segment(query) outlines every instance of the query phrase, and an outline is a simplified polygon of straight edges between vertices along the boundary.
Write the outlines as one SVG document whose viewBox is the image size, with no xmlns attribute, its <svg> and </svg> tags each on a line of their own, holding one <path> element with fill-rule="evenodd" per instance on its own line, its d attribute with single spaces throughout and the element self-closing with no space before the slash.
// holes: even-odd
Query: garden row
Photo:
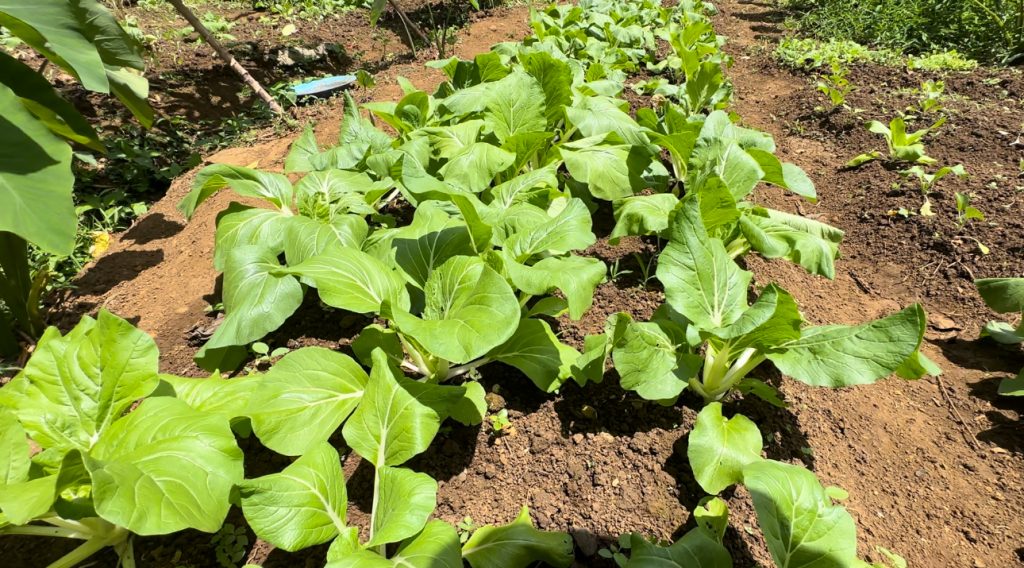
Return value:
<svg viewBox="0 0 1024 568">
<path fill-rule="evenodd" d="M 624 566 L 732 566 L 722 539 L 729 522 L 727 506 L 717 495 L 740 483 L 750 491 L 768 549 L 778 566 L 859 566 L 854 520 L 836 501 L 844 497 L 804 468 L 763 458 L 759 428 L 744 416 L 723 417 L 721 400 L 735 392 L 783 405 L 775 388 L 750 374 L 769 361 L 785 375 L 813 386 L 840 387 L 872 383 L 894 373 L 908 380 L 941 371 L 919 352 L 926 316 L 919 305 L 859 326 L 807 326 L 791 294 L 769 283 L 750 301 L 752 275 L 740 263 L 747 253 L 790 260 L 813 274 L 832 279 L 842 232 L 820 222 L 759 206 L 748 199 L 762 181 L 814 200 L 814 185 L 797 166 L 779 161 L 770 135 L 741 127 L 724 109 L 732 93 L 723 73 L 730 63 L 708 18 L 711 6 L 687 1 L 664 9 L 658 0 L 583 0 L 576 6 L 554 6 L 532 14 L 533 37 L 499 45 L 469 61 L 454 59 L 432 63 L 449 78 L 432 95 L 404 82 L 401 101 L 365 105 L 367 117 L 349 99 L 337 147 L 319 148 L 310 129 L 292 145 L 284 174 L 217 164 L 202 170 L 179 209 L 188 217 L 213 194 L 226 188 L 263 206 L 234 203 L 218 216 L 214 265 L 224 273 L 224 320 L 196 358 L 213 375 L 207 380 L 160 375 L 155 342 L 125 321 L 103 310 L 65 335 L 48 329 L 22 373 L 0 390 L 1 533 L 75 537 L 86 543 L 52 566 L 72 566 L 108 545 L 116 548 L 126 566 L 133 566 L 132 535 L 166 534 L 188 528 L 216 532 L 232 506 L 239 506 L 254 533 L 290 552 L 330 542 L 327 566 L 425 566 L 523 567 L 537 561 L 568 567 L 574 555 L 568 534 L 536 530 L 526 509 L 509 525 L 481 527 L 461 543 L 456 528 L 431 517 L 436 506 L 437 482 L 402 465 L 428 448 L 446 419 L 479 425 L 488 411 L 477 369 L 494 361 L 513 366 L 544 392 L 556 392 L 565 381 L 601 382 L 611 362 L 624 389 L 670 406 L 689 389 L 705 404 L 689 437 L 688 456 L 695 478 L 709 496 L 694 513 L 698 526 L 669 547 L 627 534 L 614 559 Z M 656 270 L 666 301 L 647 322 L 622 313 L 609 317 L 605 333 L 586 338 L 582 353 L 560 341 L 551 323 L 564 314 L 576 320 L 588 310 L 608 267 L 581 252 L 596 241 L 592 215 L 602 202 L 611 202 L 616 222 L 609 237 L 656 236 L 663 243 Z M 245 363 L 249 345 L 279 328 L 312 290 L 327 307 L 373 318 L 350 344 L 354 357 L 314 346 L 288 353 L 265 372 L 222 378 Z M 338 451 L 331 442 L 340 431 L 343 455 L 355 454 L 374 467 L 369 526 L 347 523 L 348 499 Z M 246 480 L 236 436 L 252 435 L 273 452 L 298 458 L 280 472 Z M 655 107 L 632 110 L 621 97 L 627 87 L 650 95 Z M 626 81 L 640 71 L 653 78 L 629 87 Z"/>
</svg>

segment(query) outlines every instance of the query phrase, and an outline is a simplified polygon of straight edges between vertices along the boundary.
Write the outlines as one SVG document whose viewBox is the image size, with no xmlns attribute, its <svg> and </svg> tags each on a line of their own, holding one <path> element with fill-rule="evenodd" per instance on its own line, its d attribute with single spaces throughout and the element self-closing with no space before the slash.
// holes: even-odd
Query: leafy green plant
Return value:
<svg viewBox="0 0 1024 568">
<path fill-rule="evenodd" d="M 226 523 L 211 539 L 211 544 L 214 548 L 216 559 L 222 568 L 237 568 L 239 563 L 244 559 L 249 542 L 248 536 L 245 528 L 231 523 Z"/>
<path fill-rule="evenodd" d="M 933 216 L 929 195 L 935 191 L 935 186 L 940 180 L 949 175 L 953 175 L 961 179 L 966 179 L 968 174 L 962 164 L 952 166 L 945 166 L 929 174 L 923 166 L 916 165 L 900 172 L 904 177 L 916 179 L 924 201 L 920 209 L 921 216 Z"/>
<path fill-rule="evenodd" d="M 972 205 L 972 199 L 970 195 L 965 193 L 955 192 L 955 202 L 957 213 L 957 222 L 960 229 L 964 228 L 970 222 L 976 220 L 982 221 L 986 218 L 983 213 Z"/>
<path fill-rule="evenodd" d="M 923 114 L 927 114 L 941 112 L 944 107 L 942 101 L 944 97 L 945 85 L 944 81 L 927 80 L 921 84 L 920 93 L 920 97 L 918 103 L 918 111 Z"/>
<path fill-rule="evenodd" d="M 188 528 L 217 532 L 230 508 L 229 496 L 234 485 L 242 480 L 242 455 L 226 420 L 217 415 L 197 411 L 179 399 L 153 395 L 159 384 L 157 347 L 151 338 L 128 323 L 101 309 L 97 319 L 86 317 L 66 336 L 49 327 L 23 370 L 0 390 L 0 453 L 6 466 L 0 485 L 0 533 L 73 538 L 85 542 L 50 566 L 71 568 L 109 545 L 118 552 L 123 566 L 134 566 L 131 535 L 167 534 Z"/>
<path fill-rule="evenodd" d="M 501 436 L 507 434 L 512 429 L 512 425 L 508 415 L 507 409 L 503 409 L 497 413 L 490 416 L 489 419 L 491 422 L 491 432 L 493 436 Z"/>
<path fill-rule="evenodd" d="M 945 117 L 941 118 L 930 126 L 910 133 L 906 129 L 907 125 L 903 117 L 897 116 L 890 121 L 888 126 L 878 121 L 871 121 L 868 125 L 868 129 L 873 133 L 883 136 L 887 144 L 888 154 L 887 159 L 896 162 L 914 163 L 927 165 L 936 163 L 934 159 L 926 155 L 923 140 L 926 135 L 935 131 L 945 123 Z M 884 157 L 882 153 L 877 151 L 873 151 L 868 153 L 859 155 L 850 160 L 844 167 L 848 168 L 855 168 L 867 163 Z"/>
<path fill-rule="evenodd" d="M 769 360 L 784 374 L 812 386 L 838 387 L 872 383 L 895 372 L 906 379 L 937 373 L 938 369 L 919 352 L 926 319 L 921 307 L 916 305 L 883 319 L 856 326 L 806 326 L 794 300 L 785 290 L 773 284 L 765 287 L 751 306 L 746 299 L 752 274 L 735 265 L 722 241 L 709 235 L 704 216 L 715 217 L 703 201 L 695 196 L 684 199 L 673 213 L 669 243 L 659 259 L 657 275 L 665 290 L 666 302 L 648 322 L 637 322 L 623 312 L 609 317 L 605 335 L 589 342 L 575 372 L 598 381 L 606 357 L 611 355 L 623 388 L 649 400 L 671 402 L 688 387 L 708 402 L 720 400 L 733 390 L 752 394 L 775 404 L 783 405 L 772 387 L 748 375 L 761 363 Z"/>
<path fill-rule="evenodd" d="M 1003 314 L 1011 313 L 1024 315 L 1024 278 L 988 278 L 977 280 L 975 283 L 982 298 L 993 311 Z M 982 331 L 982 337 L 989 337 L 998 343 L 1010 345 L 1024 343 L 1024 319 L 1015 325 L 1007 322 L 995 321 L 987 322 Z M 1024 369 L 1014 378 L 1003 379 L 999 387 L 999 394 L 1007 396 L 1024 396 Z"/>
<path fill-rule="evenodd" d="M 817 90 L 828 97 L 831 104 L 832 111 L 845 105 L 848 95 L 854 90 L 847 77 L 849 70 L 836 62 L 831 62 L 831 73 L 823 76 L 816 84 Z"/>
<path fill-rule="evenodd" d="M 77 219 L 72 198 L 72 142 L 98 152 L 105 149 L 92 127 L 41 75 L 4 51 L 0 54 L 0 110 L 3 117 L 0 136 L 5 142 L 0 157 L 0 211 L 0 341 L 0 354 L 17 351 L 15 330 L 34 341 L 43 331 L 45 321 L 38 302 L 47 281 L 47 272 L 32 274 L 28 261 L 30 257 L 29 243 L 48 254 L 67 257 L 75 248 Z M 87 90 L 116 95 L 144 125 L 152 124 L 152 111 L 146 102 L 148 83 L 139 73 L 144 64 L 137 44 L 118 24 L 115 18 L 97 0 L 84 0 L 74 5 L 58 0 L 43 0 L 35 3 L 7 3 L 0 7 L 0 25 L 75 79 Z M 54 27 L 54 18 L 63 23 Z"/>
</svg>

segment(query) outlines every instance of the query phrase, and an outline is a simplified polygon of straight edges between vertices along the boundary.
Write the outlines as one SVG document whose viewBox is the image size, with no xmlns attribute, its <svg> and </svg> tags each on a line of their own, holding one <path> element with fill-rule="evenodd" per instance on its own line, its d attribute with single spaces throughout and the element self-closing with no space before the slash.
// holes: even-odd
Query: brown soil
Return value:
<svg viewBox="0 0 1024 568">
<path fill-rule="evenodd" d="M 814 206 L 768 189 L 759 191 L 758 202 L 815 216 L 848 231 L 835 282 L 811 277 L 789 263 L 748 259 L 761 285 L 775 280 L 794 293 L 811 323 L 855 323 L 894 311 L 912 301 L 923 302 L 931 317 L 925 353 L 946 370 L 942 378 L 908 382 L 891 379 L 870 387 L 838 390 L 812 389 L 763 370 L 764 377 L 780 386 L 791 406 L 783 411 L 755 401 L 734 401 L 728 410 L 745 412 L 763 429 L 770 458 L 805 463 L 828 485 L 839 485 L 851 493 L 847 504 L 860 528 L 863 556 L 876 558 L 875 545 L 898 551 L 914 566 L 1001 567 L 1021 564 L 1024 529 L 1022 402 L 996 397 L 996 382 L 1024 365 L 1020 352 L 1002 350 L 976 339 L 980 326 L 990 317 L 971 286 L 971 276 L 1023 276 L 1021 222 L 1016 215 L 1019 147 L 1011 146 L 1024 119 L 1016 99 L 1024 88 L 1017 73 L 985 70 L 947 78 L 951 122 L 928 141 L 929 153 L 945 163 L 963 163 L 973 175 L 965 182 L 942 180 L 932 218 L 889 216 L 887 210 L 921 205 L 914 188 L 891 189 L 901 176 L 877 163 L 853 172 L 837 169 L 853 155 L 879 147 L 880 140 L 864 132 L 860 121 L 891 116 L 910 101 L 896 90 L 916 86 L 924 76 L 875 67 L 859 67 L 850 77 L 859 89 L 851 101 L 865 112 L 854 118 L 844 111 L 825 120 L 813 108 L 822 104 L 811 77 L 779 68 L 769 56 L 778 18 L 770 7 L 737 0 L 723 0 L 715 23 L 737 61 L 731 72 L 737 95 L 734 108 L 748 125 L 773 133 L 782 157 L 803 167 L 817 183 L 821 200 Z M 623 394 L 612 371 L 601 385 L 567 386 L 555 397 L 542 396 L 515 370 L 494 364 L 481 369 L 494 408 L 507 407 L 514 431 L 496 439 L 485 428 L 450 427 L 411 466 L 440 480 L 438 517 L 455 524 L 468 515 L 477 523 L 508 522 L 525 503 L 543 529 L 572 531 L 580 566 L 608 566 L 595 553 L 623 532 L 640 531 L 663 539 L 678 535 L 694 523 L 689 513 L 702 495 L 685 460 L 686 438 L 698 405 L 686 399 L 674 408 L 652 405 Z M 188 331 L 211 323 L 202 310 L 218 296 L 211 260 L 215 215 L 232 200 L 226 195 L 211 199 L 187 225 L 173 207 L 190 188 L 187 174 L 78 281 L 78 290 L 65 299 L 62 326 L 72 326 L 78 315 L 104 307 L 132 320 L 157 339 L 164 371 L 199 376 Z M 586 334 L 600 333 L 607 315 L 624 309 L 647 318 L 662 299 L 655 282 L 644 288 L 639 266 L 655 247 L 642 239 L 626 239 L 616 248 L 602 240 L 587 252 L 632 273 L 598 288 L 594 308 L 581 322 L 558 321 L 563 338 L 578 347 Z M 185 533 L 164 539 L 139 539 L 140 566 L 216 566 L 207 534 Z M 726 539 L 738 568 L 770 564 L 747 492 L 740 490 L 727 496 L 733 517 Z M 479 19 L 467 28 L 457 52 L 466 57 L 528 32 L 525 7 Z M 344 346 L 348 322 L 310 306 L 278 336 L 281 343 Z M 207 161 L 280 168 L 291 138 L 220 152 Z M 361 99 L 393 99 L 401 93 L 390 79 L 401 73 L 422 88 L 436 84 L 440 76 L 415 62 L 392 66 Z M 16 566 L 40 566 L 61 552 L 37 540 L 5 539 L 4 558 Z M 248 557 L 267 566 L 318 566 L 323 550 L 288 555 L 257 542 Z M 988 219 L 957 230 L 951 208 L 953 191 L 970 191 Z M 246 441 L 248 475 L 279 469 L 283 460 Z M 318 138 L 335 140 L 340 106 L 331 102 L 316 108 Z M 354 457 L 346 461 L 358 521 L 365 470 Z M 968 234 L 990 246 L 992 254 L 980 255 Z M 595 223 L 607 235 L 607 218 Z"/>
</svg>

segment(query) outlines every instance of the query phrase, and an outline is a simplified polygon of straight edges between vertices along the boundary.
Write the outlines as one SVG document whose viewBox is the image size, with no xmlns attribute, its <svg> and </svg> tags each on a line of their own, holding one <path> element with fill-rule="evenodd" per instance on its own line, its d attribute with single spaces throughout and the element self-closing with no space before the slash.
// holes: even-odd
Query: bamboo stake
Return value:
<svg viewBox="0 0 1024 568">
<path fill-rule="evenodd" d="M 201 22 L 194 13 L 179 0 L 167 0 L 175 9 L 199 34 L 214 50 L 220 58 L 226 62 L 230 68 L 238 74 L 241 78 L 270 108 L 273 112 L 279 115 L 284 114 L 284 110 L 274 99 L 241 65 L 235 58 L 213 35 Z"/>
<path fill-rule="evenodd" d="M 399 5 L 396 0 L 388 0 L 388 2 L 399 16 L 403 23 L 409 27 L 419 36 L 421 40 L 429 44 L 431 39 L 413 22 Z"/>
</svg>

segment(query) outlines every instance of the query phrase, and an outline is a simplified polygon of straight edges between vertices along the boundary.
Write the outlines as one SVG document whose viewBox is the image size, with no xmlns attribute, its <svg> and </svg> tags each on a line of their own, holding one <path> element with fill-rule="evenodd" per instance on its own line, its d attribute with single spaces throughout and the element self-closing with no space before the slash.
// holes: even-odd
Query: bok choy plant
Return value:
<svg viewBox="0 0 1024 568">
<path fill-rule="evenodd" d="M 988 278 L 977 280 L 975 283 L 982 298 L 991 309 L 998 313 L 1014 313 L 1024 315 L 1024 278 Z M 1010 345 L 1024 343 L 1024 319 L 1015 325 L 1006 322 L 994 321 L 987 323 L 982 331 L 982 337 L 990 337 L 999 343 Z M 1014 378 L 1003 379 L 999 387 L 999 394 L 1009 396 L 1024 396 L 1024 369 Z"/>
<path fill-rule="evenodd" d="M 116 550 L 123 566 L 133 567 L 132 535 L 160 535 L 191 528 L 213 533 L 220 528 L 229 510 L 231 490 L 243 478 L 242 455 L 227 421 L 220 416 L 195 410 L 180 399 L 153 395 L 159 384 L 157 347 L 148 335 L 104 310 L 94 319 L 86 317 L 64 337 L 54 328 L 48 328 L 24 369 L 8 384 L 0 389 L 0 466 L 0 534 L 75 538 L 85 542 L 52 564 L 50 568 L 72 568 L 109 545 Z"/>
</svg>

